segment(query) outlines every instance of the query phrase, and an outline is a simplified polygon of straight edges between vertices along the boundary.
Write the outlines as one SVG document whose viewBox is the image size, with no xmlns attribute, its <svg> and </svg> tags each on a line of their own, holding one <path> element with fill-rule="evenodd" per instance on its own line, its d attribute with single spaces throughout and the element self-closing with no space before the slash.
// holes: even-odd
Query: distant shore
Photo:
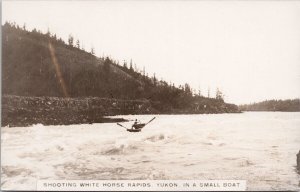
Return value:
<svg viewBox="0 0 300 192">
<path fill-rule="evenodd" d="M 260 102 L 250 104 L 242 105 L 239 106 L 239 110 L 244 111 L 255 111 L 260 112 L 258 111 L 263 111 L 268 112 L 266 111 L 274 112 L 278 111 L 283 112 L 300 112 L 300 99 L 287 99 L 285 100 L 268 100 Z"/>
</svg>

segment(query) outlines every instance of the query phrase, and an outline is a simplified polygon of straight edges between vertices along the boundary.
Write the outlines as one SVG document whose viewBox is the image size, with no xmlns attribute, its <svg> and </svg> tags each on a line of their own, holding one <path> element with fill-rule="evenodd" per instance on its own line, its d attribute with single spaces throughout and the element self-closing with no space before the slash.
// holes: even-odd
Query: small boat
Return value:
<svg viewBox="0 0 300 192">
<path fill-rule="evenodd" d="M 133 125 L 133 128 L 137 129 L 141 129 L 147 125 L 144 123 L 139 123 L 141 124 L 137 124 Z"/>
<path fill-rule="evenodd" d="M 132 126 L 132 128 L 128 128 L 119 123 L 116 124 L 124 128 L 129 132 L 141 132 L 142 128 L 143 128 L 148 124 L 153 121 L 156 117 L 155 117 L 153 118 L 149 121 L 146 123 L 137 123 L 137 119 L 135 122 Z"/>
<path fill-rule="evenodd" d="M 125 129 L 129 132 L 139 132 L 143 129 Z"/>
</svg>

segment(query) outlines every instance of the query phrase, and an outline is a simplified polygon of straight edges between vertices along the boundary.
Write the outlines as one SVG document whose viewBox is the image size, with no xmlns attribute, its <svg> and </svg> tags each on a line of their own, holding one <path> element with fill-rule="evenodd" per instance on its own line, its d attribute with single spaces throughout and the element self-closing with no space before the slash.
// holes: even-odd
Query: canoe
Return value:
<svg viewBox="0 0 300 192">
<path fill-rule="evenodd" d="M 143 129 L 127 129 L 128 132 L 139 132 Z"/>
</svg>

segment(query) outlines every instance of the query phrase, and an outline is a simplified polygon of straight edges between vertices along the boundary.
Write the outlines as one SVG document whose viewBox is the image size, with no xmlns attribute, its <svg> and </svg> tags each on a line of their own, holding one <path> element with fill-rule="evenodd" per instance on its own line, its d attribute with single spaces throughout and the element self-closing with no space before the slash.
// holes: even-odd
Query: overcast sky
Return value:
<svg viewBox="0 0 300 192">
<path fill-rule="evenodd" d="M 28 29 L 36 28 L 46 32 L 48 28 L 66 41 L 70 33 L 82 42 L 88 51 L 93 45 L 97 56 L 108 55 L 120 61 L 132 59 L 141 70 L 144 66 L 149 75 L 155 73 L 158 78 L 173 82 L 177 85 L 187 82 L 195 89 L 199 88 L 205 96 L 209 87 L 213 96 L 218 86 L 225 95 L 225 101 L 237 104 L 247 103 L 270 99 L 300 98 L 300 1 L 176 1 L 50 1 L 2 1 L 2 22 L 13 21 L 22 26 L 25 22 Z"/>
</svg>

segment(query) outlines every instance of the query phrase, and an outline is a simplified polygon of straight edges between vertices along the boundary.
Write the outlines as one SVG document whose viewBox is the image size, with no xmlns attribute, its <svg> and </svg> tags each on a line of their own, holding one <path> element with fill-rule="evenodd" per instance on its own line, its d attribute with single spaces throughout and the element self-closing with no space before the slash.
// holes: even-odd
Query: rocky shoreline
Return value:
<svg viewBox="0 0 300 192">
<path fill-rule="evenodd" d="M 4 95 L 2 98 L 2 117 L 1 126 L 17 127 L 30 126 L 34 124 L 55 125 L 83 124 L 92 123 L 119 122 L 127 121 L 126 119 L 120 118 L 108 118 L 104 116 L 108 116 L 138 114 L 191 114 L 214 113 L 233 113 L 238 111 L 232 108 L 230 104 L 213 104 L 203 109 L 196 104 L 195 107 L 186 109 L 172 109 L 164 110 L 160 108 L 160 103 L 147 100 L 129 100 L 113 99 L 93 97 L 75 98 L 47 97 L 29 97 L 8 95 Z"/>
<path fill-rule="evenodd" d="M 12 127 L 23 126 L 29 126 L 33 124 L 41 123 L 45 125 L 59 125 L 95 123 L 116 122 L 127 121 L 122 118 L 107 118 L 103 116 L 110 116 L 122 114 L 146 114 L 154 111 L 151 107 L 149 102 L 141 101 L 132 101 L 111 99 L 99 98 L 69 98 L 47 97 L 33 97 L 11 96 L 2 96 L 2 126 L 8 126 Z"/>
</svg>

